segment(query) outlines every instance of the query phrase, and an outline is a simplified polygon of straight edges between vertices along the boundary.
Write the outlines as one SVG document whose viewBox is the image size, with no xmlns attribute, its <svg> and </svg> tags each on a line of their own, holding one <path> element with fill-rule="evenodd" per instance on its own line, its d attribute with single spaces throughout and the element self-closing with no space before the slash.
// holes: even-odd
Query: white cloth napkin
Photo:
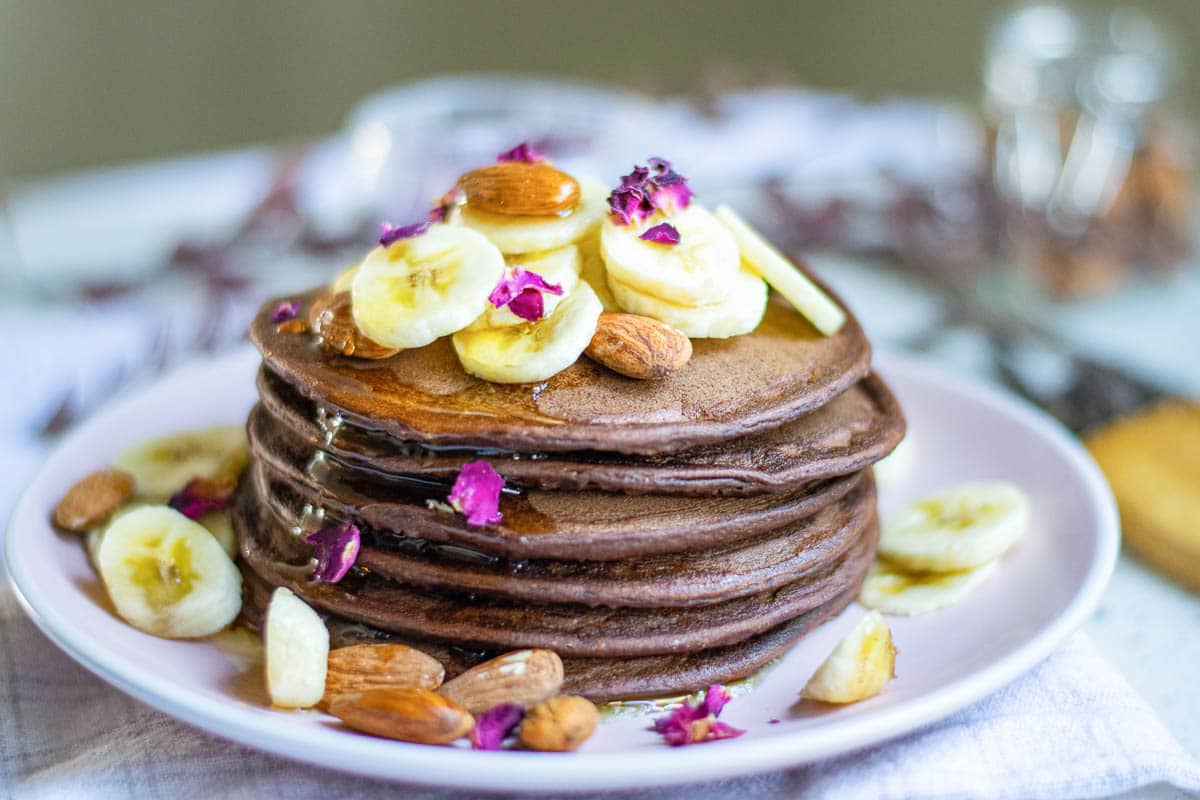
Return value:
<svg viewBox="0 0 1200 800">
<path fill-rule="evenodd" d="M 1034 671 L 1003 690 L 928 729 L 870 750 L 784 772 L 706 784 L 623 795 L 674 800 L 694 800 L 701 797 L 854 799 L 905 798 L 1063 798 L 1105 797 L 1160 782 L 1184 791 L 1200 792 L 1200 766 L 1181 749 L 1149 708 L 1082 635 L 1077 635 Z M 334 773 L 258 753 L 208 735 L 154 711 L 114 690 L 61 654 L 25 617 L 6 587 L 0 591 L 0 796 L 21 800 L 211 797 L 234 798 L 286 797 L 290 800 L 352 798 L 461 798 L 471 796 L 461 791 L 404 787 Z M 720 758 L 720 742 L 702 745 Z"/>
</svg>

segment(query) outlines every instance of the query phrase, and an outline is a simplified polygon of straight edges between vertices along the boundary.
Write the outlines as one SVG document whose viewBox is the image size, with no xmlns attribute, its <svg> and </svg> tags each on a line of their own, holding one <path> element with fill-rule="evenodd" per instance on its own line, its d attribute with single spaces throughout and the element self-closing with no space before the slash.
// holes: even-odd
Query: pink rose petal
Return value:
<svg viewBox="0 0 1200 800">
<path fill-rule="evenodd" d="M 468 736 L 473 750 L 500 750 L 504 739 L 514 730 L 523 718 L 524 710 L 520 704 L 500 704 L 476 718 L 476 723 Z"/>
<path fill-rule="evenodd" d="M 355 564 L 361 545 L 360 531 L 355 524 L 349 522 L 340 526 L 326 528 L 304 537 L 305 541 L 315 546 L 317 564 L 309 579 L 327 583 L 338 583 Z"/>
<path fill-rule="evenodd" d="M 496 160 L 499 162 L 518 162 L 531 163 L 545 160 L 545 156 L 539 152 L 527 142 L 522 142 L 513 148 L 497 155 Z"/>
<path fill-rule="evenodd" d="M 168 500 L 168 505 L 193 520 L 198 519 L 208 513 L 225 509 L 237 481 L 200 478 L 194 478 Z"/>
<path fill-rule="evenodd" d="M 505 481 L 487 461 L 474 461 L 463 465 L 447 499 L 450 505 L 457 511 L 465 515 L 468 524 L 475 526 L 498 524 L 504 517 L 499 510 L 499 498 Z"/>
<path fill-rule="evenodd" d="M 635 166 L 631 173 L 621 178 L 620 184 L 610 195 L 608 200 L 614 221 L 618 224 L 627 225 L 640 223 L 659 211 L 669 214 L 684 209 L 690 204 L 693 194 L 684 177 L 674 170 L 669 162 L 660 158 L 650 158 L 649 167 Z"/>
<path fill-rule="evenodd" d="M 511 311 L 518 316 L 529 321 L 537 321 L 544 316 L 544 302 L 542 293 L 546 292 L 560 296 L 564 293 L 561 285 L 548 283 L 540 275 L 517 266 L 506 273 L 489 297 L 489 301 L 497 308 L 508 306 Z"/>
<path fill-rule="evenodd" d="M 746 732 L 716 719 L 729 700 L 730 695 L 727 689 L 719 684 L 713 684 L 707 690 L 704 699 L 694 704 L 689 702 L 667 715 L 654 721 L 654 730 L 660 734 L 670 746 L 679 746 L 723 739 L 735 738 Z"/>
<path fill-rule="evenodd" d="M 379 244 L 386 247 L 397 241 L 422 235 L 427 231 L 430 225 L 429 220 L 395 228 L 386 222 L 382 223 Z"/>
<path fill-rule="evenodd" d="M 677 245 L 680 241 L 680 236 L 679 231 L 669 223 L 663 222 L 648 229 L 642 234 L 638 238 L 642 240 L 654 243 L 668 245 Z"/>
<path fill-rule="evenodd" d="M 296 317 L 299 309 L 299 302 L 296 300 L 287 300 L 279 303 L 273 311 L 271 316 L 272 322 L 282 322 L 290 320 Z"/>
</svg>

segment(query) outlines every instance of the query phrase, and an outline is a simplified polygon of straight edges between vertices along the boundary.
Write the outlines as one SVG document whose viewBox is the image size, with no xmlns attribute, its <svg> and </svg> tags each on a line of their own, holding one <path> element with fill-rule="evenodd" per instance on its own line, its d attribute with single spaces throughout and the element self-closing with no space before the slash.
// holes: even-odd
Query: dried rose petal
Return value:
<svg viewBox="0 0 1200 800">
<path fill-rule="evenodd" d="M 386 222 L 382 223 L 379 244 L 386 247 L 397 241 L 422 235 L 428 230 L 430 223 L 426 221 L 399 227 L 394 227 Z"/>
<path fill-rule="evenodd" d="M 287 300 L 279 303 L 273 311 L 271 316 L 271 320 L 276 323 L 288 321 L 296 317 L 299 309 L 299 301 L 295 300 Z"/>
<path fill-rule="evenodd" d="M 525 714 L 522 705 L 509 703 L 498 705 L 476 718 L 476 723 L 469 735 L 472 748 L 476 750 L 500 750 L 504 739 L 517 727 Z"/>
<path fill-rule="evenodd" d="M 487 461 L 474 461 L 463 465 L 447 499 L 452 508 L 466 516 L 468 524 L 478 526 L 500 523 L 504 517 L 499 511 L 499 497 L 505 481 Z"/>
<path fill-rule="evenodd" d="M 304 537 L 304 541 L 315 545 L 317 564 L 309 579 L 327 583 L 337 583 L 346 575 L 355 564 L 361 545 L 360 530 L 352 523 L 348 522 L 340 526 L 325 528 Z"/>
<path fill-rule="evenodd" d="M 542 293 L 546 292 L 560 296 L 564 293 L 561 284 L 549 284 L 540 275 L 517 266 L 506 273 L 489 297 L 489 301 L 498 309 L 507 305 L 514 314 L 529 321 L 537 321 L 544 316 L 544 302 Z"/>
<path fill-rule="evenodd" d="M 623 226 L 641 222 L 658 212 L 673 213 L 685 208 L 690 204 L 693 194 L 684 177 L 674 170 L 669 162 L 660 158 L 650 158 L 649 167 L 635 166 L 631 173 L 621 178 L 620 185 L 610 194 L 608 202 L 615 222 Z"/>
<path fill-rule="evenodd" d="M 497 155 L 496 160 L 499 162 L 518 162 L 531 163 L 545 160 L 545 156 L 539 152 L 533 147 L 526 142 L 522 142 L 513 148 Z"/>
<path fill-rule="evenodd" d="M 713 684 L 708 689 L 703 700 L 696 703 L 686 703 L 666 716 L 654 721 L 654 729 L 672 746 L 677 746 L 737 737 L 746 732 L 716 719 L 720 712 L 729 701 L 730 695 L 727 689 L 719 684 Z"/>
<path fill-rule="evenodd" d="M 639 222 L 653 213 L 653 208 L 645 196 L 641 188 L 636 186 L 623 186 L 616 189 L 610 194 L 608 201 L 614 221 L 618 224 L 625 226 Z"/>
<path fill-rule="evenodd" d="M 638 238 L 642 240 L 654 243 L 668 245 L 677 245 L 680 241 L 680 236 L 679 231 L 669 223 L 663 222 L 648 229 L 642 234 Z"/>
<path fill-rule="evenodd" d="M 230 497 L 236 486 L 236 481 L 229 479 L 210 479 L 197 477 L 192 479 L 169 499 L 168 505 L 194 521 L 210 512 L 222 510 L 227 506 Z"/>
<path fill-rule="evenodd" d="M 732 699 L 732 695 L 726 687 L 720 684 L 712 684 L 707 689 L 701 707 L 704 712 L 715 716 L 719 716 L 722 710 L 728 702 Z"/>
</svg>

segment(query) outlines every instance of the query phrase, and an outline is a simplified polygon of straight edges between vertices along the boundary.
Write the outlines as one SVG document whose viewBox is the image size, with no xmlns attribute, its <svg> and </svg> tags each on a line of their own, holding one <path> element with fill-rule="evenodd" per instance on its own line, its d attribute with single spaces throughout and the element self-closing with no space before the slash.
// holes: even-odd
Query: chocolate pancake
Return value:
<svg viewBox="0 0 1200 800">
<path fill-rule="evenodd" d="M 855 588 L 765 633 L 728 646 L 689 653 L 617 658 L 565 657 L 563 693 L 582 695 L 596 702 L 686 693 L 703 688 L 713 683 L 728 683 L 751 676 L 780 656 L 809 631 L 843 610 L 857 596 Z M 444 665 L 448 679 L 501 652 L 487 647 L 453 645 L 415 637 L 407 637 L 330 615 L 325 615 L 333 647 L 386 642 L 403 643 L 426 652 Z M 251 628 L 260 629 L 261 618 L 273 587 L 242 564 L 246 590 L 243 619 Z"/>
<path fill-rule="evenodd" d="M 544 647 L 563 655 L 617 657 L 687 652 L 731 645 L 767 631 L 833 600 L 851 588 L 857 589 L 874 554 L 878 531 L 874 519 L 845 553 L 807 569 L 795 581 L 774 590 L 705 605 L 670 608 L 594 608 L 579 604 L 535 603 L 416 588 L 361 570 L 346 576 L 337 585 L 306 580 L 307 565 L 290 563 L 255 531 L 247 514 L 234 514 L 243 560 L 268 584 L 288 587 L 313 607 L 330 614 L 394 632 L 450 642 L 470 642 L 498 648 Z"/>
<path fill-rule="evenodd" d="M 355 565 L 383 578 L 416 587 L 461 591 L 483 597 L 615 607 L 675 607 L 706 604 L 776 589 L 802 578 L 808 571 L 840 556 L 856 542 L 874 516 L 874 487 L 866 480 L 846 496 L 811 517 L 743 543 L 727 544 L 705 550 L 604 562 L 588 562 L 539 559 L 513 562 L 456 546 L 445 547 L 384 532 L 367 531 Z M 301 566 L 307 564 L 312 549 L 292 532 L 301 520 L 259 514 L 253 533 L 283 560 Z M 245 519 L 252 519 L 259 500 L 245 489 L 240 501 Z"/>
<path fill-rule="evenodd" d="M 262 413 L 269 413 L 276 423 L 302 436 L 310 450 L 322 449 L 341 462 L 389 474 L 414 475 L 452 481 L 464 463 L 484 456 L 512 485 L 553 490 L 592 490 L 709 496 L 789 491 L 802 482 L 856 472 L 890 452 L 903 436 L 904 422 L 895 398 L 877 376 L 871 375 L 824 406 L 762 433 L 666 455 L 638 458 L 615 453 L 583 452 L 525 454 L 430 446 L 398 440 L 378 430 L 368 430 L 329 415 L 274 374 L 264 369 L 258 376 Z"/>
<path fill-rule="evenodd" d="M 313 457 L 302 437 L 257 411 L 252 413 L 248 430 L 253 461 L 248 478 L 261 504 L 279 517 L 294 517 L 305 505 L 322 509 L 333 518 L 357 520 L 370 528 L 434 542 L 462 545 L 485 553 L 513 559 L 540 558 L 607 560 L 715 546 L 752 537 L 810 516 L 848 492 L 861 478 L 862 473 L 800 485 L 787 494 L 718 497 L 695 497 L 684 495 L 632 495 L 598 492 L 563 492 L 532 490 L 501 497 L 502 523 L 481 527 L 468 525 L 462 516 L 426 503 L 444 501 L 450 485 L 426 479 L 414 480 L 351 467 L 326 456 Z"/>
<path fill-rule="evenodd" d="M 375 362 L 328 353 L 308 334 L 282 333 L 270 318 L 279 301 L 267 301 L 250 327 L 250 336 L 262 353 L 266 367 L 301 394 L 360 428 L 384 431 L 400 440 L 432 445 L 496 448 L 518 452 L 555 452 L 589 450 L 649 455 L 680 451 L 777 427 L 805 412 L 821 407 L 867 375 L 871 350 L 859 325 L 852 316 L 837 334 L 822 336 L 783 299 L 771 299 L 763 321 L 753 333 L 724 340 L 695 340 L 692 359 L 683 368 L 662 380 L 640 381 L 625 378 L 585 358 L 539 385 L 494 384 L 471 377 L 460 367 L 449 338 Z M 299 296 L 302 318 L 319 291 Z"/>
</svg>

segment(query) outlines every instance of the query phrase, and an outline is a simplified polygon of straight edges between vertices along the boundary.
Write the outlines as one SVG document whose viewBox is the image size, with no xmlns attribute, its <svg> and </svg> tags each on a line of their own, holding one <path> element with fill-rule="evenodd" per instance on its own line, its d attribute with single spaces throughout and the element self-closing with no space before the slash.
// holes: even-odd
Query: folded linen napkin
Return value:
<svg viewBox="0 0 1200 800">
<path fill-rule="evenodd" d="M 699 785 L 637 792 L 635 796 L 676 800 L 704 797 L 757 798 L 1057 798 L 1102 797 L 1157 783 L 1200 793 L 1200 765 L 1183 751 L 1144 702 L 1083 635 L 1076 635 L 1033 672 L 976 704 L 922 731 L 865 751 L 782 772 Z M 411 788 L 339 774 L 269 756 L 208 735 L 146 707 L 95 678 L 53 647 L 23 614 L 7 587 L 0 589 L 0 796 L 21 800 L 73 798 L 286 797 L 290 800 L 352 798 L 464 798 L 463 791 Z M 720 744 L 704 744 L 719 758 Z"/>
</svg>

